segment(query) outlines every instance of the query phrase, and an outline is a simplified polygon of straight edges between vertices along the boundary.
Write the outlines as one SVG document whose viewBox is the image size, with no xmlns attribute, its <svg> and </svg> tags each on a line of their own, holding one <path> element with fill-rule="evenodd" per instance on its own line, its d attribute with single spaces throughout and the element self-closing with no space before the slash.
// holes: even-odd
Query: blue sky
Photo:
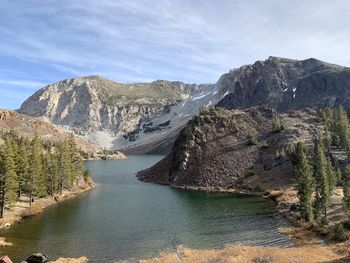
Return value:
<svg viewBox="0 0 350 263">
<path fill-rule="evenodd" d="M 46 85 L 63 79 L 85 75 L 100 75 L 113 80 L 123 82 L 134 82 L 164 79 L 200 83 L 216 82 L 219 76 L 230 69 L 265 59 L 270 55 L 301 59 L 313 57 L 350 67 L 350 2 L 346 0 L 329 1 L 321 0 L 177 0 L 0 0 L 0 108 L 17 109 L 24 100 L 38 89 Z"/>
</svg>

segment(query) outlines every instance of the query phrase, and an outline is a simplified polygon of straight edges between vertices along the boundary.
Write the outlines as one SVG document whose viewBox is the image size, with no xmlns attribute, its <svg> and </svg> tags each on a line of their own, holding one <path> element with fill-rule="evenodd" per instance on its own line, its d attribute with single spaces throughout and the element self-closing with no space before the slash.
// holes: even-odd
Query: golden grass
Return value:
<svg viewBox="0 0 350 263">
<path fill-rule="evenodd" d="M 176 251 L 169 253 L 164 253 L 156 258 L 139 261 L 142 263 L 180 263 L 184 262 L 189 263 L 264 263 L 274 262 L 283 263 L 301 262 L 305 263 L 338 262 L 350 262 L 350 259 L 336 253 L 331 249 L 327 247 L 322 247 L 318 245 L 313 245 L 300 247 L 288 248 L 264 247 L 243 246 L 239 245 L 240 246 L 231 246 L 221 250 L 194 250 L 181 246 Z"/>
<path fill-rule="evenodd" d="M 85 257 L 81 257 L 79 258 L 60 258 L 55 261 L 52 261 L 52 263 L 84 263 L 88 262 L 88 259 Z"/>
</svg>

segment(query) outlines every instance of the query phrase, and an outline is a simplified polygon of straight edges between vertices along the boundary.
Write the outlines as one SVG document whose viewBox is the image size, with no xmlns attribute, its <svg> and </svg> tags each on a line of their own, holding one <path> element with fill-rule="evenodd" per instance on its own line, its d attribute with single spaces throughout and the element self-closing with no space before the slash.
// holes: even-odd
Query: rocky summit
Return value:
<svg viewBox="0 0 350 263">
<path fill-rule="evenodd" d="M 73 131 L 104 148 L 122 150 L 128 153 L 163 153 L 168 152 L 181 130 L 193 116 L 197 114 L 201 108 L 206 107 L 218 106 L 228 109 L 245 109 L 257 106 L 265 106 L 280 112 L 302 109 L 306 107 L 313 108 L 333 107 L 346 104 L 350 93 L 350 68 L 327 63 L 316 59 L 296 60 L 274 57 L 270 57 L 264 61 L 258 61 L 251 65 L 247 65 L 234 69 L 220 77 L 216 84 L 186 84 L 181 82 L 157 81 L 146 83 L 122 84 L 96 76 L 84 77 L 64 80 L 48 86 L 38 91 L 24 102 L 18 111 L 24 114 L 41 118 L 59 127 Z"/>
<path fill-rule="evenodd" d="M 327 63 L 316 59 L 296 60 L 275 57 L 271 57 L 264 61 L 258 61 L 252 65 L 248 65 L 232 70 L 228 73 L 221 76 L 217 83 L 220 93 L 226 95 L 217 105 L 230 109 L 239 108 L 246 108 L 260 105 L 264 105 L 279 111 L 285 111 L 293 109 L 333 107 L 347 103 L 347 100 L 350 95 L 350 68 Z"/>
</svg>

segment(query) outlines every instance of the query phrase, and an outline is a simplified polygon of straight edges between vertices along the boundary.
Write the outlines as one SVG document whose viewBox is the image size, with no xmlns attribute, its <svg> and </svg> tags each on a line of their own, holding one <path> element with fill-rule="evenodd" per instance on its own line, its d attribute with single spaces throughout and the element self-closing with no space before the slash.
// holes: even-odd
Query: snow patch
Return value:
<svg viewBox="0 0 350 263">
<path fill-rule="evenodd" d="M 261 80 L 262 76 L 261 76 L 256 80 L 256 84 Z"/>
<path fill-rule="evenodd" d="M 285 92 L 289 89 L 287 88 L 282 91 Z"/>
<path fill-rule="evenodd" d="M 191 98 L 193 101 L 201 99 L 209 95 L 211 93 L 206 93 L 208 94 L 199 95 L 201 96 L 193 97 Z"/>
</svg>

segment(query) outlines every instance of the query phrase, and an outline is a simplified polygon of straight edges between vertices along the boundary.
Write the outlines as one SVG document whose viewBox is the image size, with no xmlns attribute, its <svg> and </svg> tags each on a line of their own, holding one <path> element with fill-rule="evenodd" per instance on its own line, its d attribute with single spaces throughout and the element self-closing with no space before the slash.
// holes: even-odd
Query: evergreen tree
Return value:
<svg viewBox="0 0 350 263">
<path fill-rule="evenodd" d="M 70 135 L 67 142 L 68 144 L 69 150 L 68 148 L 71 165 L 72 172 L 71 177 L 70 185 L 73 185 L 77 183 L 77 178 L 81 177 L 82 176 L 84 171 L 82 159 L 80 155 L 80 152 L 76 144 L 73 133 L 72 135 L 71 133 Z"/>
<path fill-rule="evenodd" d="M 17 173 L 19 181 L 19 186 L 18 197 L 19 197 L 24 193 L 28 193 L 28 183 L 30 178 L 29 171 L 29 159 L 28 161 L 29 153 L 29 149 L 27 140 L 21 139 L 19 143 L 18 150 L 18 152 L 16 160 Z"/>
<path fill-rule="evenodd" d="M 47 194 L 46 180 L 43 168 L 42 150 L 42 146 L 38 135 L 37 133 L 32 141 L 31 149 L 32 147 L 31 154 L 30 177 L 29 187 L 30 189 L 30 206 L 34 197 L 34 196 L 39 197 L 45 197 Z"/>
<path fill-rule="evenodd" d="M 329 127 L 328 129 L 326 125 L 326 129 L 323 137 L 323 142 L 325 147 L 328 152 L 329 152 L 332 144 L 332 136 L 330 130 L 329 132 Z"/>
<path fill-rule="evenodd" d="M 337 111 L 337 128 L 339 139 L 339 143 L 342 148 L 346 150 L 350 150 L 349 135 L 349 123 L 347 115 L 343 108 L 341 106 L 337 109 L 336 113 Z"/>
<path fill-rule="evenodd" d="M 309 162 L 306 151 L 305 146 L 303 142 L 298 142 L 296 146 L 296 151 L 297 161 L 296 170 L 297 182 L 298 196 L 300 201 L 301 215 L 304 219 L 308 221 L 312 221 L 313 219 L 312 192 L 314 191 L 313 186 L 313 179 L 312 168 Z"/>
<path fill-rule="evenodd" d="M 5 160 L 5 201 L 10 207 L 15 205 L 14 204 L 16 203 L 18 194 L 19 186 L 18 181 L 18 177 L 16 173 L 15 156 L 13 149 L 13 142 L 12 140 L 7 138 L 5 142 L 6 148 L 5 155 L 6 153 Z"/>
<path fill-rule="evenodd" d="M 322 144 L 322 140 L 319 138 L 314 138 L 314 167 L 315 189 L 315 214 L 320 223 L 327 223 L 327 209 L 329 204 L 330 198 L 330 186 L 329 177 L 327 171 L 327 160 L 324 152 L 324 148 Z M 323 215 L 322 220 L 319 216 Z"/>
<path fill-rule="evenodd" d="M 329 190 L 330 194 L 332 194 L 335 188 L 337 181 L 337 176 L 336 172 L 333 167 L 332 163 L 329 157 L 326 157 L 326 171 L 328 179 L 329 185 Z"/>
<path fill-rule="evenodd" d="M 345 170 L 343 184 L 343 185 L 344 201 L 343 199 L 344 208 L 349 217 L 350 217 L 350 164 L 348 164 Z"/>
<path fill-rule="evenodd" d="M 3 214 L 5 203 L 5 150 L 3 146 L 4 145 L 0 145 L 0 218 L 3 218 Z"/>
</svg>

